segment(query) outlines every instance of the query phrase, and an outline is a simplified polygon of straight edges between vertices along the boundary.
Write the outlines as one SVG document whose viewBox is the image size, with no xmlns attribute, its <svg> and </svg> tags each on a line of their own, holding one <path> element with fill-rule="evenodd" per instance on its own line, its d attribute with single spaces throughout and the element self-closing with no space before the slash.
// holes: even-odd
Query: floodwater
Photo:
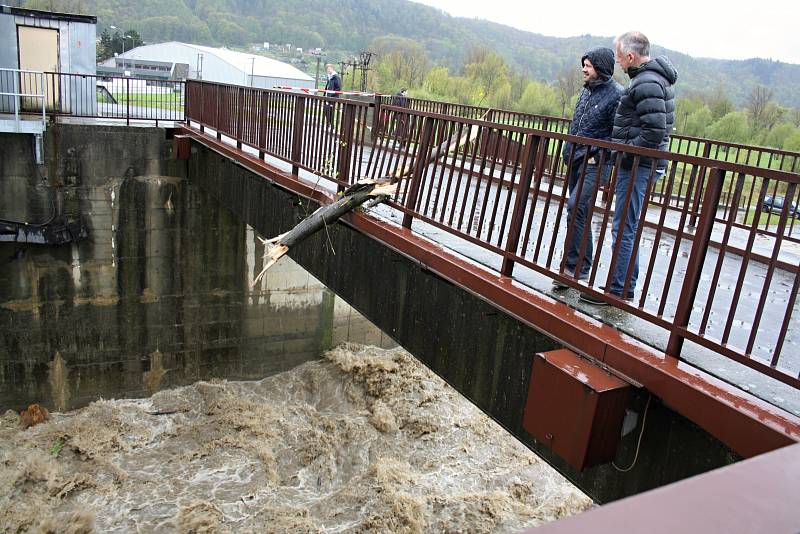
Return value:
<svg viewBox="0 0 800 534">
<path fill-rule="evenodd" d="M 250 287 L 263 265 L 260 236 L 191 183 L 166 176 L 111 178 L 76 188 L 71 197 L 93 228 L 89 240 L 64 247 L 0 247 L 0 380 L 0 466 L 0 532 L 513 532 L 587 509 L 592 501 L 400 347 L 287 257 L 274 266 L 260 283 Z M 54 411 L 47 422 L 21 431 L 17 411 L 35 401 Z"/>
<path fill-rule="evenodd" d="M 0 530 L 7 532 L 311 532 L 514 532 L 590 508 L 591 500 L 402 349 L 386 349 L 346 343 L 325 353 L 324 358 L 258 381 L 210 380 L 159 392 L 148 398 L 135 400 L 100 400 L 76 411 L 53 414 L 48 422 L 20 431 L 16 413 L 8 410 L 0 422 Z"/>
</svg>

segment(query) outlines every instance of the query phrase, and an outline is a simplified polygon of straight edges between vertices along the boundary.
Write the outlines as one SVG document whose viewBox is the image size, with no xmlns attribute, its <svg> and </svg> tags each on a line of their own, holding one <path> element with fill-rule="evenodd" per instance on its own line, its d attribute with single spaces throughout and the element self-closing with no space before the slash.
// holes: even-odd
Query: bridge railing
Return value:
<svg viewBox="0 0 800 534">
<path fill-rule="evenodd" d="M 336 182 L 342 188 L 352 182 L 352 176 L 363 175 L 364 152 L 369 146 L 369 129 L 372 113 L 370 103 L 357 101 L 215 83 L 187 81 L 187 120 L 196 121 L 203 129 L 207 127 L 215 130 L 217 137 L 225 136 L 236 141 L 238 148 L 244 144 L 258 149 L 260 158 L 269 155 L 291 163 L 295 174 L 302 169 Z"/>
<path fill-rule="evenodd" d="M 800 172 L 800 153 L 771 148 L 740 144 L 673 134 L 670 138 L 669 152 L 733 163 L 737 163 L 756 168 L 781 170 L 792 173 Z M 510 126 L 537 129 L 567 134 L 572 120 L 562 117 L 557 117 L 420 99 L 408 98 L 408 109 L 471 119 L 481 119 Z M 689 212 L 689 221 L 692 226 L 696 225 L 700 207 L 701 183 L 680 165 L 669 188 L 666 182 L 656 184 L 654 201 L 666 204 L 669 209 L 690 195 L 695 201 Z M 759 198 L 755 189 L 750 188 L 743 195 L 740 208 L 751 211 L 756 208 Z M 784 237 L 792 241 L 798 241 L 796 229 L 798 222 L 793 219 L 787 226 Z M 732 184 L 727 183 L 720 200 L 724 206 L 729 203 Z M 775 188 L 767 193 L 771 197 L 787 198 L 784 189 L 775 184 Z M 381 128 L 392 134 L 391 123 L 386 121 L 387 113 L 381 113 Z M 758 232 L 769 235 L 774 233 L 776 226 L 765 223 Z M 391 105 L 391 97 L 383 97 L 378 101 L 381 106 Z M 747 179 L 750 184 L 758 183 L 758 175 L 750 173 Z M 556 171 L 567 171 L 563 166 Z M 737 220 L 736 225 L 741 226 Z"/>
<path fill-rule="evenodd" d="M 800 388 L 797 320 L 791 320 L 800 287 L 800 257 L 795 226 L 800 177 L 795 173 L 688 155 L 633 148 L 552 131 L 384 105 L 370 118 L 376 104 L 207 83 L 187 82 L 187 120 L 253 148 L 291 163 L 296 174 L 301 167 L 336 182 L 340 188 L 366 177 L 405 176 L 391 206 L 403 213 L 402 225 L 416 232 L 445 232 L 469 254 L 470 245 L 491 253 L 499 275 L 524 277 L 536 272 L 606 301 L 669 333 L 667 352 L 680 357 L 685 341 L 707 348 L 790 385 Z M 631 300 L 606 292 L 618 263 L 624 278 L 622 296 L 630 291 L 637 268 L 633 260 L 623 264 L 622 240 L 612 243 L 614 211 L 626 212 L 634 197 L 629 186 L 614 194 L 625 168 L 649 170 L 644 203 L 631 248 L 640 255 L 637 289 Z M 579 241 L 579 256 L 594 251 L 586 279 L 568 269 L 564 245 L 579 233 L 568 200 L 584 195 L 590 199 L 584 213 L 588 229 Z M 565 141 L 590 145 L 607 177 L 584 192 L 587 160 L 564 161 L 562 151 Z M 646 165 L 653 157 L 667 160 L 663 174 Z M 570 196 L 566 179 L 576 166 L 579 177 Z M 780 195 L 786 199 L 782 205 L 771 199 Z"/>
<path fill-rule="evenodd" d="M 800 152 L 783 150 L 769 147 L 741 144 L 677 134 L 673 134 L 670 139 L 669 151 L 675 153 L 689 155 L 765 168 L 769 168 L 791 172 L 800 172 Z M 557 117 L 523 112 L 412 98 L 407 98 L 409 109 L 456 116 L 463 118 L 478 119 L 486 115 L 486 120 L 511 125 L 569 134 L 571 120 L 565 117 Z M 379 100 L 380 105 L 391 105 L 391 96 L 382 96 Z"/>
</svg>

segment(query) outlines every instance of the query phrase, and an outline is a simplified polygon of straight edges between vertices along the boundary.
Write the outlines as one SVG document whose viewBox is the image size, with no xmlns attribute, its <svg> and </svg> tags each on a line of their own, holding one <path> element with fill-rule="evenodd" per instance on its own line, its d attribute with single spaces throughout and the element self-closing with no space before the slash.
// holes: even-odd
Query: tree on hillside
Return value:
<svg viewBox="0 0 800 534">
<path fill-rule="evenodd" d="M 534 114 L 554 116 L 558 116 L 561 109 L 561 105 L 558 92 L 555 88 L 539 82 L 530 81 L 516 107 L 521 111 Z"/>
<path fill-rule="evenodd" d="M 800 129 L 800 108 L 793 108 L 787 111 L 786 117 L 787 121 Z"/>
<path fill-rule="evenodd" d="M 708 106 L 703 105 L 702 107 L 691 114 L 685 122 L 682 134 L 697 137 L 707 137 L 707 133 L 711 127 L 713 122 L 713 116 Z"/>
<path fill-rule="evenodd" d="M 747 116 L 742 112 L 730 112 L 713 124 L 708 133 L 711 138 L 723 141 L 743 143 L 748 142 L 750 137 Z"/>
<path fill-rule="evenodd" d="M 85 0 L 29 0 L 24 3 L 24 7 L 35 9 L 50 11 L 54 11 L 66 13 L 83 14 L 89 14 L 91 11 Z"/>
<path fill-rule="evenodd" d="M 377 59 L 376 71 L 380 88 L 385 91 L 396 91 L 402 87 L 411 88 L 420 86 L 430 66 L 426 51 L 420 44 L 411 40 L 397 37 L 386 37 L 374 40 L 369 46 L 370 50 L 374 52 Z"/>
<path fill-rule="evenodd" d="M 562 109 L 560 114 L 565 117 L 568 113 L 568 109 L 573 97 L 579 92 L 582 85 L 582 75 L 579 69 L 568 66 L 561 70 L 557 78 L 556 85 L 559 91 Z"/>
<path fill-rule="evenodd" d="M 676 99 L 675 124 L 675 128 L 680 132 L 688 135 L 692 134 L 686 134 L 688 118 L 704 106 L 703 100 L 703 96 L 699 94 L 691 94 Z"/>
<path fill-rule="evenodd" d="M 717 85 L 710 95 L 705 96 L 705 101 L 712 114 L 713 120 L 717 120 L 734 110 L 734 105 L 722 86 Z"/>
<path fill-rule="evenodd" d="M 798 128 L 791 124 L 783 122 L 776 125 L 766 132 L 763 141 L 763 145 L 778 148 L 786 148 L 787 140 L 791 138 L 796 132 L 800 131 Z"/>
<path fill-rule="evenodd" d="M 751 126 L 755 129 L 759 129 L 763 128 L 766 117 L 766 113 L 768 105 L 771 101 L 773 96 L 773 91 L 767 87 L 759 85 L 753 88 L 747 99 L 747 106 L 748 116 Z"/>
<path fill-rule="evenodd" d="M 464 71 L 465 77 L 472 81 L 479 94 L 477 105 L 492 104 L 497 104 L 497 107 L 501 107 L 501 102 L 491 100 L 506 100 L 510 105 L 511 84 L 509 76 L 509 69 L 502 57 L 493 50 L 485 48 L 474 48 L 468 53 Z M 503 97 L 507 95 L 507 98 L 496 98 L 502 92 Z"/>
<path fill-rule="evenodd" d="M 787 138 L 784 142 L 783 148 L 786 150 L 800 152 L 800 130 L 798 130 Z"/>
<path fill-rule="evenodd" d="M 100 41 L 97 46 L 96 53 L 96 57 L 98 61 L 102 61 L 109 58 L 109 57 L 113 56 L 113 48 L 112 39 L 107 29 L 105 29 L 101 32 Z"/>
</svg>

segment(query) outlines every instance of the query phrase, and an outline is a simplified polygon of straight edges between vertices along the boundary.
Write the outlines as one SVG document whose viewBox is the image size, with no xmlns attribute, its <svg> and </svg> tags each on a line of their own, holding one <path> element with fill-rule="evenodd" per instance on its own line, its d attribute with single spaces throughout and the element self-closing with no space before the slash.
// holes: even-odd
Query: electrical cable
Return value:
<svg viewBox="0 0 800 534">
<path fill-rule="evenodd" d="M 0 222 L 23 225 L 30 227 L 41 227 L 49 225 L 56 217 L 55 199 L 54 186 L 47 186 L 49 194 L 50 206 L 50 214 L 48 219 L 44 222 L 34 223 L 35 222 L 22 221 L 4 218 L 5 217 L 0 217 Z M 31 145 L 32 147 L 35 172 L 42 183 L 46 184 L 47 182 L 43 175 L 40 173 L 39 165 L 35 163 L 35 148 Z"/>
<path fill-rule="evenodd" d="M 626 468 L 621 468 L 615 464 L 612 460 L 612 465 L 617 471 L 625 473 L 630 471 L 635 465 L 638 459 L 642 438 L 644 431 L 650 402 L 652 398 L 652 394 L 649 393 L 648 399 L 646 404 L 642 421 L 642 425 L 638 439 L 635 453 L 634 458 L 630 466 Z"/>
</svg>

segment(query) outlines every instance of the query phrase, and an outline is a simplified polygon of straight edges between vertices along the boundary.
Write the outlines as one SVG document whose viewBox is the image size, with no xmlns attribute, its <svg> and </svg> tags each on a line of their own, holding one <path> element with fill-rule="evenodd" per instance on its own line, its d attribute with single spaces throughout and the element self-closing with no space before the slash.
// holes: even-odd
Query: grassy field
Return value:
<svg viewBox="0 0 800 534">
<path fill-rule="evenodd" d="M 747 225 L 751 225 L 754 219 L 758 219 L 758 225 L 762 226 L 765 224 L 772 226 L 773 225 L 778 225 L 780 220 L 780 212 L 764 212 L 762 211 L 758 212 L 753 208 L 748 211 L 742 222 Z M 791 216 L 786 220 L 787 227 L 792 224 Z M 795 225 L 799 224 L 796 220 Z"/>
<path fill-rule="evenodd" d="M 119 105 L 124 105 L 129 103 L 132 106 L 163 109 L 175 111 L 183 111 L 184 107 L 180 94 L 176 93 L 131 93 L 127 94 L 123 93 L 114 93 L 113 95 Z M 109 103 L 98 97 L 98 103 Z"/>
<path fill-rule="evenodd" d="M 796 163 L 793 157 L 789 156 L 785 157 L 782 161 L 780 156 L 771 156 L 767 153 L 746 150 L 730 149 L 729 153 L 720 148 L 718 151 L 713 147 L 708 158 L 721 161 L 725 161 L 763 168 L 768 168 L 790 172 L 793 165 L 800 168 L 800 162 Z M 672 144 L 673 152 L 686 155 L 703 157 L 703 149 L 700 143 L 693 141 L 674 140 Z"/>
</svg>

